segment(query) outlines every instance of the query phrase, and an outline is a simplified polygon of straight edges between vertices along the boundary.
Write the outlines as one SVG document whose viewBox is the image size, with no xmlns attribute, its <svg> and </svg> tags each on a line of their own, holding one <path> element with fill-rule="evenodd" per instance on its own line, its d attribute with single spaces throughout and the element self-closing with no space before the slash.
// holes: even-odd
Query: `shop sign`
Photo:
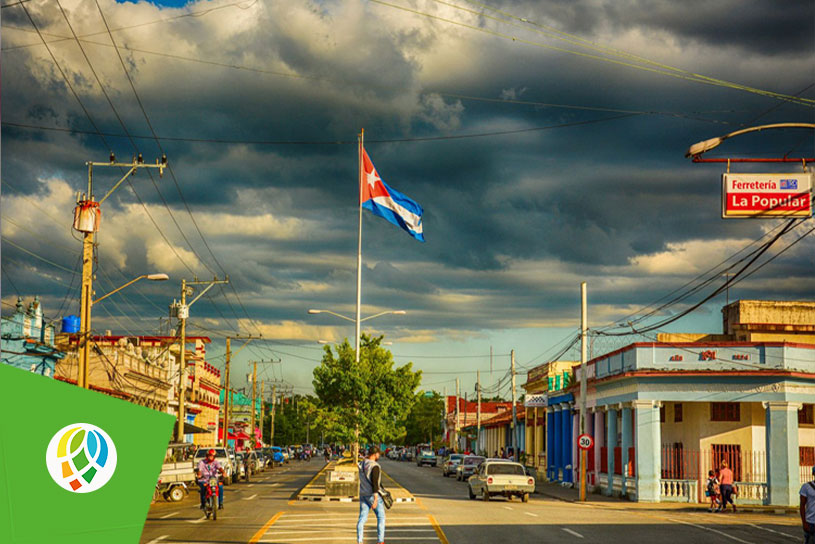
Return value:
<svg viewBox="0 0 815 544">
<path fill-rule="evenodd" d="M 808 217 L 812 216 L 811 196 L 813 176 L 811 173 L 756 174 L 752 173 L 724 173 L 722 177 L 722 218 L 767 218 L 790 217 Z"/>
</svg>

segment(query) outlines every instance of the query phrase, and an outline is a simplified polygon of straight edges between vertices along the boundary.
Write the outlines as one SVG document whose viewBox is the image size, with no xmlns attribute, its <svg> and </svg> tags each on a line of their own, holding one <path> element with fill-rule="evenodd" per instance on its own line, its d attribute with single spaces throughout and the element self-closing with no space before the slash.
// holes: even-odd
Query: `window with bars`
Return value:
<svg viewBox="0 0 815 544">
<path fill-rule="evenodd" d="M 736 422 L 740 421 L 740 403 L 735 403 L 715 402 L 710 404 L 710 421 L 727 422 Z"/>
<path fill-rule="evenodd" d="M 815 465 L 815 447 L 811 446 L 800 446 L 799 449 L 799 466 L 811 466 Z"/>
</svg>

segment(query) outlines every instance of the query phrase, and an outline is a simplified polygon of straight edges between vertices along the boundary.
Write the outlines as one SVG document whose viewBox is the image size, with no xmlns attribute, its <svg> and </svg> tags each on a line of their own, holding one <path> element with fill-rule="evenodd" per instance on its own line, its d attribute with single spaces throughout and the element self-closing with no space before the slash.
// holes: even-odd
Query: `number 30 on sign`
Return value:
<svg viewBox="0 0 815 544">
<path fill-rule="evenodd" d="M 583 434 L 578 437 L 578 446 L 580 449 L 589 450 L 593 445 L 593 440 L 591 436 L 587 434 Z"/>
</svg>

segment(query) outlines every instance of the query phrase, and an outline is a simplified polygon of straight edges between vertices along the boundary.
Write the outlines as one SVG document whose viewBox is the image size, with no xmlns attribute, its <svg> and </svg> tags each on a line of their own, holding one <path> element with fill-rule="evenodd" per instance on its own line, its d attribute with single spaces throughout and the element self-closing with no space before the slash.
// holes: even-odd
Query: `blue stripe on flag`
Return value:
<svg viewBox="0 0 815 544">
<path fill-rule="evenodd" d="M 385 219 L 395 225 L 403 229 L 416 239 L 423 242 L 425 241 L 423 233 L 412 230 L 398 213 L 386 207 L 379 204 L 370 198 L 361 205 L 376 215 Z M 403 194 L 393 189 L 382 180 L 382 183 L 390 194 L 393 201 L 401 206 L 408 211 L 418 216 L 421 220 L 423 212 L 423 208 L 415 201 Z"/>
</svg>

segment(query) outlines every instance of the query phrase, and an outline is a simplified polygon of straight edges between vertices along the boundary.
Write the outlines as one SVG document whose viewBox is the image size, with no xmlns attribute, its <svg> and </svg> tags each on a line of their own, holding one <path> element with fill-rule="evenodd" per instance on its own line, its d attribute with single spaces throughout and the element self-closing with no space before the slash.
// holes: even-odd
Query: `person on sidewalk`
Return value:
<svg viewBox="0 0 815 544">
<path fill-rule="evenodd" d="M 706 487 L 706 496 L 710 498 L 710 503 L 709 512 L 713 512 L 718 511 L 721 504 L 720 498 L 720 485 L 718 480 L 714 471 L 710 469 Z"/>
<path fill-rule="evenodd" d="M 369 449 L 367 457 L 359 465 L 359 478 L 360 482 L 359 497 L 360 508 L 357 526 L 357 543 L 362 544 L 364 528 L 370 510 L 374 510 L 377 520 L 377 543 L 383 544 L 385 537 L 385 509 L 383 501 L 378 497 L 381 483 L 381 468 L 377 462 L 381 454 L 378 447 L 374 446 Z"/>
<path fill-rule="evenodd" d="M 723 461 L 721 465 L 719 483 L 720 481 L 721 503 L 719 510 L 721 512 L 726 511 L 728 501 L 733 507 L 733 512 L 736 513 L 736 506 L 734 502 L 733 495 L 734 476 L 732 471 L 728 466 L 727 461 Z"/>
<path fill-rule="evenodd" d="M 804 534 L 804 544 L 815 544 L 815 466 L 812 469 L 812 480 L 801 487 L 800 494 L 800 508 L 799 508 Z"/>
</svg>

